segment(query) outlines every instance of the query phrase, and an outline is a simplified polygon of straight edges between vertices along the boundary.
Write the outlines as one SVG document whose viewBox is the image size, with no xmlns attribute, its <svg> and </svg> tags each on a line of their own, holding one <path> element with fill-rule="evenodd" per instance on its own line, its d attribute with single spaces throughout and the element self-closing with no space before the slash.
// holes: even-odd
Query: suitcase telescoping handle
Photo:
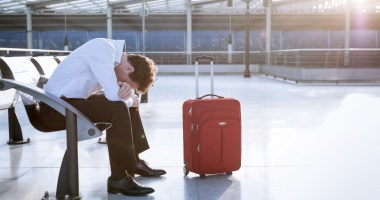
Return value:
<svg viewBox="0 0 380 200">
<path fill-rule="evenodd" d="M 211 69 L 210 69 L 211 87 L 211 94 L 214 94 L 214 67 L 213 69 L 214 57 L 212 56 L 199 56 L 195 58 L 195 76 L 196 94 L 196 98 L 199 98 L 199 61 L 209 61 L 210 63 Z"/>
<path fill-rule="evenodd" d="M 208 94 L 204 95 L 200 97 L 196 98 L 199 99 L 201 99 L 209 96 L 213 97 L 224 98 L 224 97 L 218 95 L 212 94 Z"/>
</svg>

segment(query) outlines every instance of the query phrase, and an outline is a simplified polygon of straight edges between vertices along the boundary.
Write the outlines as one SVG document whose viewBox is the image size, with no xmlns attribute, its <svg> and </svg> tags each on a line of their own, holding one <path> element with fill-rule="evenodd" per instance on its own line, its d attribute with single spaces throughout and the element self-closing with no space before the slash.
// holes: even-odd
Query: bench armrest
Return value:
<svg viewBox="0 0 380 200">
<path fill-rule="evenodd" d="M 100 137 L 102 133 L 90 120 L 79 111 L 71 105 L 65 101 L 51 94 L 47 93 L 43 90 L 37 87 L 23 83 L 22 82 L 9 79 L 0 79 L 0 90 L 7 90 L 12 88 L 30 95 L 48 105 L 66 117 L 66 109 L 76 115 L 77 121 L 77 125 L 78 141 L 80 141 Z"/>
</svg>

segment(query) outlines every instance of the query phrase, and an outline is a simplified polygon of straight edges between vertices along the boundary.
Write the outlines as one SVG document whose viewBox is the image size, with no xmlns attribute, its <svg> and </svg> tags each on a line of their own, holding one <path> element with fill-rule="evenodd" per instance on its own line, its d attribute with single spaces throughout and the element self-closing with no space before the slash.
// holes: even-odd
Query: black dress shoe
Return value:
<svg viewBox="0 0 380 200">
<path fill-rule="evenodd" d="M 154 192 L 155 190 L 154 189 L 149 187 L 145 187 L 139 184 L 135 181 L 134 181 L 132 177 L 127 174 L 123 179 L 119 180 L 115 180 L 110 177 L 108 178 L 107 185 L 107 189 L 108 193 L 116 194 L 121 193 L 125 195 L 136 196 L 140 196 L 149 194 Z"/>
<path fill-rule="evenodd" d="M 139 160 L 137 163 L 137 170 L 133 173 L 145 177 L 157 177 L 166 174 L 166 171 L 161 169 L 153 169 L 149 167 L 147 163 L 143 160 Z"/>
</svg>

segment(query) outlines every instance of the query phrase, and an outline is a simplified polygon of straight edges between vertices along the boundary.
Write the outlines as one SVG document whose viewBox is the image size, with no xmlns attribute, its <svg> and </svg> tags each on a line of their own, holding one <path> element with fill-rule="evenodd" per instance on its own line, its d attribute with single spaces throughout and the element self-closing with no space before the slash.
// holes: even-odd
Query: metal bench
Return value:
<svg viewBox="0 0 380 200">
<path fill-rule="evenodd" d="M 54 58 L 57 62 L 58 63 L 62 62 L 67 56 L 55 56 Z"/>
<path fill-rule="evenodd" d="M 39 56 L 35 57 L 31 57 L 30 59 L 31 61 L 37 69 L 40 74 L 46 76 L 46 78 L 50 78 L 52 74 L 57 67 L 59 62 L 58 62 L 54 56 Z"/>
<path fill-rule="evenodd" d="M 39 73 L 35 67 L 29 63 L 30 57 L 2 57 L 0 60 L 1 73 L 0 86 L 0 105 L 4 108 L 14 105 L 18 100 L 19 96 L 21 96 L 31 124 L 38 130 L 45 132 L 49 132 L 56 131 L 43 126 L 44 123 L 39 122 L 37 118 L 33 118 L 33 109 L 40 100 L 59 112 L 66 118 L 66 129 L 67 147 L 62 162 L 58 179 L 56 195 L 60 199 L 68 196 L 72 199 L 80 199 L 79 186 L 78 163 L 78 149 L 77 142 L 99 137 L 103 134 L 91 121 L 72 106 L 63 100 L 52 95 L 37 87 L 40 83 Z M 48 192 L 46 192 L 43 199 L 48 199 Z M 11 94 L 8 99 L 2 97 L 8 94 Z"/>
<path fill-rule="evenodd" d="M 33 76 L 36 79 L 40 78 L 37 71 L 32 71 L 36 69 L 30 61 L 30 57 L 24 56 L 22 57 L 0 57 L 0 68 L 3 78 L 7 78 L 12 79 L 21 80 L 26 83 L 33 83 L 39 80 L 33 80 L 32 79 Z M 29 143 L 30 139 L 28 138 L 24 140 L 18 118 L 15 112 L 15 106 L 19 101 L 20 93 L 14 89 L 12 90 L 4 91 L 0 92 L 1 101 L 0 106 L 0 110 L 8 109 L 8 114 L 9 136 L 8 144 L 13 145 Z M 14 66 L 13 70 L 16 73 L 13 73 L 9 66 Z M 26 74 L 31 73 L 28 75 Z"/>
</svg>

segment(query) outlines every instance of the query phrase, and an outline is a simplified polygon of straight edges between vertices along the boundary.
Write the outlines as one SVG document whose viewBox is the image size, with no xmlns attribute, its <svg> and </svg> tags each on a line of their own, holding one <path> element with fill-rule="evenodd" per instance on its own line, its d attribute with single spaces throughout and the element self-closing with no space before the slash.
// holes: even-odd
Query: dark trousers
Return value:
<svg viewBox="0 0 380 200">
<path fill-rule="evenodd" d="M 111 170 L 111 176 L 115 178 L 124 177 L 125 171 L 134 172 L 136 168 L 136 156 L 140 153 L 150 148 L 149 147 L 139 113 L 138 108 L 128 108 L 124 102 L 118 101 L 109 101 L 103 96 L 96 95 L 86 99 L 78 99 L 62 98 L 81 112 L 93 122 L 96 123 L 105 122 L 113 124 L 106 132 L 106 138 L 108 147 Z M 45 104 L 40 105 L 39 119 L 48 124 L 45 124 L 53 129 L 65 129 L 65 120 L 63 116 Z"/>
</svg>

